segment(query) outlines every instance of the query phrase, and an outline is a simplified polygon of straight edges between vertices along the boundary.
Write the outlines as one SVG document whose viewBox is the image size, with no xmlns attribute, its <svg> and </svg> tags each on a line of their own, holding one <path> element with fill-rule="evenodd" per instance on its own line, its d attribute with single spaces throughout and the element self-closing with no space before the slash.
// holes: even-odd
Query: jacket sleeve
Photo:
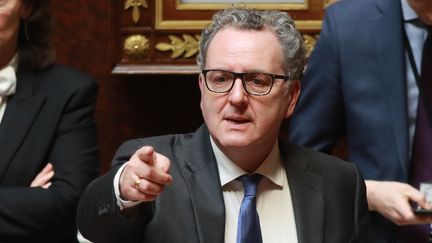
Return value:
<svg viewBox="0 0 432 243">
<path fill-rule="evenodd" d="M 100 177 L 92 182 L 85 191 L 79 203 L 77 215 L 77 222 L 78 228 L 83 236 L 93 242 L 113 243 L 122 242 L 136 242 L 143 237 L 145 227 L 152 217 L 153 213 L 153 202 L 142 203 L 128 210 L 127 217 L 121 212 L 117 204 L 117 200 L 114 192 L 113 183 L 115 175 L 120 167 L 123 165 L 140 146 L 136 140 L 132 140 L 122 145 L 117 152 L 113 161 L 113 168 L 105 175 Z"/>
</svg>

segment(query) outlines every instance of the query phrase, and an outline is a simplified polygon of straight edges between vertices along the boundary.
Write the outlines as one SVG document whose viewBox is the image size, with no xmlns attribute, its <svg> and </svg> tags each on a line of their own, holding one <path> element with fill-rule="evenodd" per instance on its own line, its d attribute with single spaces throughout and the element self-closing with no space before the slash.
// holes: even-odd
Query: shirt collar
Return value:
<svg viewBox="0 0 432 243">
<path fill-rule="evenodd" d="M 4 97 L 5 96 L 9 96 L 15 94 L 17 85 L 16 74 L 17 69 L 18 65 L 18 57 L 16 53 L 12 59 L 11 59 L 9 63 L 0 69 L 0 96 Z"/>
<path fill-rule="evenodd" d="M 282 188 L 283 187 L 284 175 L 285 175 L 284 170 L 280 156 L 278 142 L 276 141 L 270 153 L 264 161 L 258 168 L 255 172 L 260 174 L 264 176 L 278 186 Z M 211 144 L 217 163 L 221 184 L 222 187 L 241 176 L 249 173 L 244 170 L 238 166 L 225 155 L 219 148 L 215 143 L 211 136 L 210 137 Z"/>
<path fill-rule="evenodd" d="M 418 18 L 418 16 L 414 10 L 412 8 L 407 1 L 408 0 L 401 0 L 401 2 L 403 18 L 405 22 L 413 20 Z"/>
<path fill-rule="evenodd" d="M 17 54 L 16 53 L 12 59 L 9 64 L 15 71 L 16 72 L 17 72 L 18 66 L 18 59 L 19 59 Z"/>
</svg>

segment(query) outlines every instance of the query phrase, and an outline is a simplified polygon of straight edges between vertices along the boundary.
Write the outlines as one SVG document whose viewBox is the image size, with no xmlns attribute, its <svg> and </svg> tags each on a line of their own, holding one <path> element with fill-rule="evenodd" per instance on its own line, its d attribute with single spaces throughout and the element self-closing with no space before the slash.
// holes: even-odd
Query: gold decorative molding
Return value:
<svg viewBox="0 0 432 243">
<path fill-rule="evenodd" d="M 307 50 L 306 56 L 309 57 L 313 50 L 315 46 L 317 38 L 317 36 L 315 36 L 307 34 L 303 34 L 303 36 L 306 52 Z"/>
<path fill-rule="evenodd" d="M 176 29 L 178 30 L 183 29 L 187 29 L 202 30 L 211 23 L 211 20 L 164 20 L 163 17 L 164 4 L 162 0 L 155 1 L 155 29 L 160 30 L 169 30 Z M 321 30 L 322 20 L 298 20 L 295 21 L 297 29 L 304 30 Z"/>
<path fill-rule="evenodd" d="M 142 59 L 146 54 L 149 49 L 149 41 L 145 36 L 141 35 L 132 35 L 128 37 L 127 37 L 124 42 L 124 51 L 127 56 L 132 59 Z"/>
<path fill-rule="evenodd" d="M 309 9 L 309 0 L 305 0 L 302 2 L 292 2 L 288 1 L 284 2 L 275 2 L 271 3 L 271 1 L 263 1 L 260 3 L 249 2 L 245 3 L 232 3 L 231 1 L 227 1 L 219 3 L 207 3 L 204 1 L 201 3 L 185 3 L 180 0 L 176 0 L 176 10 L 218 10 L 230 7 L 234 5 L 245 6 L 245 5 L 250 8 L 265 9 L 293 10 L 305 10 Z"/>
<path fill-rule="evenodd" d="M 168 36 L 172 43 L 167 43 L 163 42 L 156 45 L 156 49 L 160 51 L 172 51 L 171 58 L 176 59 L 183 55 L 183 58 L 188 58 L 193 56 L 197 54 L 199 50 L 200 35 L 195 35 L 195 37 L 191 36 L 192 35 L 182 34 L 183 40 L 177 36 L 171 35 Z M 309 57 L 315 46 L 318 35 L 303 34 L 304 43 L 307 53 L 305 54 Z"/>
<path fill-rule="evenodd" d="M 324 9 L 333 3 L 337 1 L 338 0 L 323 0 L 324 8 Z"/>
<path fill-rule="evenodd" d="M 115 66 L 112 72 L 114 74 L 199 74 L 199 68 L 196 64 L 186 65 L 156 65 L 124 64 L 120 64 Z M 171 58 L 177 58 L 182 55 L 186 58 L 191 57 L 197 54 L 199 50 L 199 45 L 200 35 L 191 36 L 191 35 L 184 34 L 182 39 L 173 35 L 168 36 L 172 43 L 158 43 L 155 48 L 160 51 L 172 51 Z M 132 35 L 125 40 L 124 49 L 127 56 L 133 59 L 138 59 L 144 57 L 149 47 L 149 41 L 145 36 L 139 35 Z M 309 57 L 314 48 L 317 39 L 320 35 L 303 34 L 304 41 L 307 52 L 307 57 Z"/>
<path fill-rule="evenodd" d="M 166 74 L 200 74 L 200 69 L 196 64 L 190 65 L 156 65 L 148 64 L 150 65 L 127 64 L 118 64 L 113 68 L 112 73 L 115 74 L 124 74 L 128 75 L 135 74 L 151 74 L 155 75 Z"/>
<path fill-rule="evenodd" d="M 124 10 L 127 10 L 132 7 L 133 9 L 132 13 L 132 17 L 133 21 L 135 24 L 139 22 L 140 18 L 140 14 L 139 7 L 148 8 L 148 5 L 147 0 L 126 0 L 124 6 Z"/>
<path fill-rule="evenodd" d="M 160 51 L 172 51 L 171 58 L 176 59 L 174 58 L 178 58 L 183 55 L 183 58 L 188 58 L 193 56 L 197 54 L 199 50 L 199 45 L 200 35 L 190 36 L 192 35 L 182 34 L 183 40 L 177 36 L 171 35 L 168 36 L 171 41 L 171 43 L 159 43 L 156 45 L 156 49 Z"/>
</svg>

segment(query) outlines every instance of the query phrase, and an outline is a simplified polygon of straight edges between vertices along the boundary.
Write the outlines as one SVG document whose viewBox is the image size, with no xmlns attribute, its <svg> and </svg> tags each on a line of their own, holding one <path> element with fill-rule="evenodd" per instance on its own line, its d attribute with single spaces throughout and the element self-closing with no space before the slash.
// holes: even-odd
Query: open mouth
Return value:
<svg viewBox="0 0 432 243">
<path fill-rule="evenodd" d="M 227 118 L 226 121 L 227 121 L 234 124 L 244 124 L 250 122 L 250 120 L 245 119 L 241 119 Z"/>
</svg>

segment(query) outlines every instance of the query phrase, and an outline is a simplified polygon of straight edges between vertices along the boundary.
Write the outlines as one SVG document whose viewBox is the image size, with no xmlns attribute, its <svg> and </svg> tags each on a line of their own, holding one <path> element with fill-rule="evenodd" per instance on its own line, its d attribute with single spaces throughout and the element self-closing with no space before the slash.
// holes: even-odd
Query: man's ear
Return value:
<svg viewBox="0 0 432 243">
<path fill-rule="evenodd" d="M 204 78 L 202 74 L 199 74 L 198 79 L 198 81 L 201 92 L 203 92 L 204 84 L 205 86 L 204 82 Z"/>
<path fill-rule="evenodd" d="M 202 110 L 202 99 L 204 90 L 203 89 L 207 88 L 203 86 L 205 86 L 204 81 L 205 83 L 204 78 L 202 74 L 199 74 L 198 78 L 198 82 L 201 94 L 200 107 Z"/>
<path fill-rule="evenodd" d="M 289 103 L 284 117 L 287 118 L 289 118 L 292 114 L 293 113 L 299 97 L 301 89 L 301 85 L 299 80 L 294 80 L 296 81 L 292 81 L 289 93 L 290 103 Z"/>
</svg>

